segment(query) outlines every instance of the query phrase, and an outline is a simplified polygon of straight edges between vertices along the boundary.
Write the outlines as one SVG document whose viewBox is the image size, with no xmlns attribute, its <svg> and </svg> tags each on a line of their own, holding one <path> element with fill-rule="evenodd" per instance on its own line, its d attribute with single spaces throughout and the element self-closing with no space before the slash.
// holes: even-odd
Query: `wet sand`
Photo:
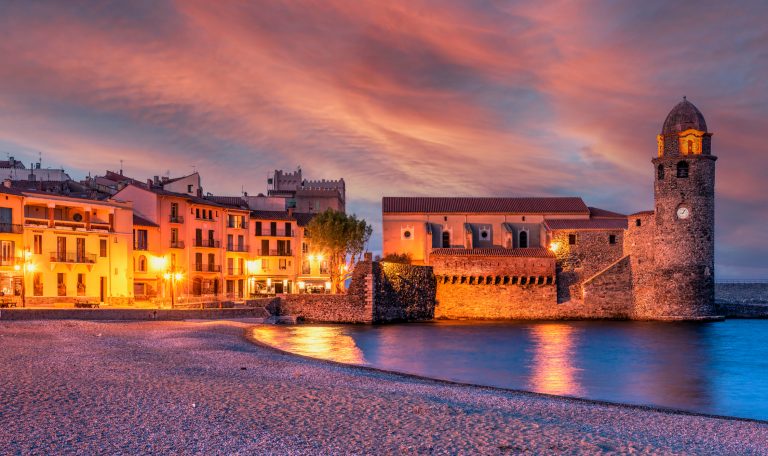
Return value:
<svg viewBox="0 0 768 456">
<path fill-rule="evenodd" d="M 768 424 L 680 414 L 434 382 L 305 359 L 250 344 L 242 336 L 247 323 L 209 322 L 112 322 L 51 321 L 47 322 L 0 322 L 0 454 L 108 453 L 293 454 L 438 454 L 599 453 L 768 454 Z"/>
</svg>

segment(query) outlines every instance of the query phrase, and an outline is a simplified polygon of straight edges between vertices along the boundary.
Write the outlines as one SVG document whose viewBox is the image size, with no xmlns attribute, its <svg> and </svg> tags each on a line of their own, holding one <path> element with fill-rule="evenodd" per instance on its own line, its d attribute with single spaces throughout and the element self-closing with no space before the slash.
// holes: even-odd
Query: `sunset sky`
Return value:
<svg viewBox="0 0 768 456">
<path fill-rule="evenodd" d="M 667 113 L 685 94 L 703 113 L 712 132 L 717 165 L 717 272 L 721 278 L 768 278 L 768 149 L 765 144 L 768 126 L 768 2 L 680 1 L 573 2 L 433 1 L 176 1 L 52 2 L 0 0 L 0 152 L 30 163 L 42 152 L 43 166 L 64 166 L 74 178 L 118 168 L 122 158 L 126 173 L 142 179 L 169 171 L 173 177 L 201 170 L 205 191 L 228 194 L 264 192 L 269 171 L 302 167 L 307 178 L 345 178 L 350 210 L 374 223 L 373 250 L 380 250 L 380 200 L 383 195 L 582 196 L 588 204 L 626 213 L 652 208 L 652 182 L 656 137 Z"/>
</svg>

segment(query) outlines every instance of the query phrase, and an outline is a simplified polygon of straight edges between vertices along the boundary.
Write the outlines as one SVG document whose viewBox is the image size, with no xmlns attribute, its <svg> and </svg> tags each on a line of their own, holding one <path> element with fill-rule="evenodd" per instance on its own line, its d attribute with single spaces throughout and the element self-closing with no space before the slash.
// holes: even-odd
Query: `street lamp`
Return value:
<svg viewBox="0 0 768 456">
<path fill-rule="evenodd" d="M 17 264 L 14 265 L 14 270 L 18 271 L 22 270 L 22 280 L 21 295 L 22 307 L 25 307 L 26 301 L 26 281 L 27 271 L 35 271 L 35 264 L 31 262 L 30 258 L 32 253 L 28 250 L 23 251 L 23 260 L 21 265 Z"/>
<path fill-rule="evenodd" d="M 171 308 L 173 309 L 175 306 L 175 290 L 177 282 L 183 279 L 183 274 L 179 272 L 171 272 L 173 271 L 164 273 L 164 278 L 169 281 L 170 281 L 171 285 Z"/>
</svg>

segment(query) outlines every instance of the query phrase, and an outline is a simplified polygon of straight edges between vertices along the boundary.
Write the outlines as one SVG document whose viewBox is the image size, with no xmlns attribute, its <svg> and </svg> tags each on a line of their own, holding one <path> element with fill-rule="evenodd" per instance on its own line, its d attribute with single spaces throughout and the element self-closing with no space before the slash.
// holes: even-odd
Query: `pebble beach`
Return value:
<svg viewBox="0 0 768 456">
<path fill-rule="evenodd" d="M 768 423 L 678 413 L 432 381 L 298 357 L 253 344 L 243 336 L 250 322 L 202 321 L 164 322 L 0 321 L 0 454 L 517 454 L 582 454 L 607 453 L 700 454 L 768 454 Z"/>
</svg>

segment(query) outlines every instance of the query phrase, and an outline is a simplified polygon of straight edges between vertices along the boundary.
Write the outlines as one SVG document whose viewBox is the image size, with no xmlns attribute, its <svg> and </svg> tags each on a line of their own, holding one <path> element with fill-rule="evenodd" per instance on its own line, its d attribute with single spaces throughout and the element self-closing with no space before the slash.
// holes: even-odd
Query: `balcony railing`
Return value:
<svg viewBox="0 0 768 456">
<path fill-rule="evenodd" d="M 3 257 L 5 258 L 0 258 L 0 266 L 14 266 L 16 263 L 16 258 L 12 257 Z"/>
<path fill-rule="evenodd" d="M 194 242 L 194 246 L 196 247 L 213 248 L 219 248 L 221 243 L 217 240 L 205 239 L 195 239 Z"/>
<path fill-rule="evenodd" d="M 185 244 L 184 241 L 176 240 L 178 241 L 171 241 L 170 244 L 170 248 L 179 249 L 183 249 L 185 248 Z"/>
<path fill-rule="evenodd" d="M 169 218 L 170 223 L 178 223 L 176 224 L 184 223 L 184 217 L 180 215 L 170 215 Z"/>
<path fill-rule="evenodd" d="M 289 249 L 271 249 L 269 250 L 258 250 L 257 254 L 260 256 L 293 256 L 293 251 Z"/>
<path fill-rule="evenodd" d="M 23 225 L 4 223 L 0 223 L 0 233 L 6 233 L 21 234 L 23 231 Z"/>
<path fill-rule="evenodd" d="M 92 264 L 96 262 L 97 255 L 93 254 L 89 254 L 78 252 L 50 252 L 50 262 L 67 263 L 77 263 Z"/>
<path fill-rule="evenodd" d="M 241 244 L 227 244 L 227 251 L 234 252 L 248 252 L 249 250 L 247 245 Z"/>
<path fill-rule="evenodd" d="M 231 268 L 227 268 L 227 271 L 228 275 L 243 275 L 246 273 L 245 272 L 244 268 L 236 267 L 229 267 Z"/>
<path fill-rule="evenodd" d="M 296 237 L 296 230 L 285 231 L 287 230 L 277 230 L 273 231 L 266 229 L 262 229 L 259 233 L 258 231 L 254 234 L 257 236 L 281 237 Z"/>
<path fill-rule="evenodd" d="M 196 263 L 195 266 L 195 271 L 198 272 L 221 272 L 221 265 L 200 263 Z"/>
<path fill-rule="evenodd" d="M 248 223 L 246 222 L 236 222 L 228 221 L 227 224 L 227 228 L 238 229 L 247 229 L 248 227 Z"/>
<path fill-rule="evenodd" d="M 144 251 L 148 250 L 148 246 L 147 243 L 135 243 L 134 246 L 134 250 L 143 251 Z"/>
</svg>

